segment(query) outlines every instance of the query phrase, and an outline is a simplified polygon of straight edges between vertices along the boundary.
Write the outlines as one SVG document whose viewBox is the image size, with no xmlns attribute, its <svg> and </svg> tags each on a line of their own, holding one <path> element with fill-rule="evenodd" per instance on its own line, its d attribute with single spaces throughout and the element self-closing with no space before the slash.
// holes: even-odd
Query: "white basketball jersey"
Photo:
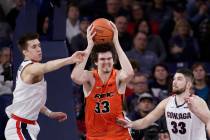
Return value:
<svg viewBox="0 0 210 140">
<path fill-rule="evenodd" d="M 201 120 L 190 111 L 186 103 L 185 103 L 181 105 L 177 105 L 175 96 L 170 96 L 168 102 L 166 106 L 165 113 L 167 123 L 167 127 L 170 134 L 171 140 L 206 140 L 206 136 L 205 125 Z"/>
<path fill-rule="evenodd" d="M 22 62 L 18 70 L 16 80 L 16 85 L 15 89 L 13 93 L 13 101 L 11 105 L 6 108 L 6 112 L 9 118 L 11 117 L 11 114 L 14 114 L 20 117 L 31 120 L 37 120 L 40 110 L 45 104 L 46 102 L 46 89 L 47 85 L 44 79 L 44 78 L 39 82 L 32 84 L 28 84 L 24 82 L 21 78 L 21 73 L 24 68 L 29 64 L 33 63 L 34 62 L 28 60 Z"/>
</svg>

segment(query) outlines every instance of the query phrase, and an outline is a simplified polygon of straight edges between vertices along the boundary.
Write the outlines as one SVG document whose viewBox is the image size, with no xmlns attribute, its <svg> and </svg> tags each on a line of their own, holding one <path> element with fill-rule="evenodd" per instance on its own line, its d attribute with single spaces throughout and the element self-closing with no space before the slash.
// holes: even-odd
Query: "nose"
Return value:
<svg viewBox="0 0 210 140">
<path fill-rule="evenodd" d="M 107 59 L 105 59 L 104 62 L 107 63 L 110 61 Z"/>
<path fill-rule="evenodd" d="M 37 47 L 37 51 L 41 52 L 41 47 Z"/>
</svg>

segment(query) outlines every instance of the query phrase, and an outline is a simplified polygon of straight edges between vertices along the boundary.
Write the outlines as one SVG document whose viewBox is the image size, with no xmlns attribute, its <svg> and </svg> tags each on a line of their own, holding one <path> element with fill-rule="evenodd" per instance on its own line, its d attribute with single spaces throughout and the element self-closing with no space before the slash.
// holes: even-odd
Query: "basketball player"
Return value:
<svg viewBox="0 0 210 140">
<path fill-rule="evenodd" d="M 174 95 L 167 98 L 160 102 L 158 106 L 150 113 L 145 117 L 141 119 L 131 122 L 121 119 L 117 119 L 117 123 L 126 128 L 140 129 L 144 129 L 157 120 L 165 113 L 167 124 L 168 130 L 170 134 L 171 140 L 206 140 L 206 135 L 205 124 L 209 130 L 209 115 L 209 110 L 205 101 L 201 98 L 195 95 L 191 95 L 191 91 L 193 83 L 193 75 L 191 71 L 187 69 L 179 69 L 175 74 L 173 80 L 173 84 L 172 88 Z"/>
<path fill-rule="evenodd" d="M 118 36 L 118 32 L 116 26 L 111 22 L 109 23 L 112 24 L 114 33 L 113 42 L 114 46 L 110 46 L 109 44 L 95 45 L 92 39 L 95 34 L 93 25 L 87 28 L 87 33 L 88 45 L 86 49 L 86 53 L 85 60 L 81 63 L 76 65 L 73 70 L 71 76 L 74 82 L 78 84 L 83 85 L 83 89 L 85 98 L 85 123 L 87 131 L 86 136 L 86 140 L 131 140 L 131 137 L 127 129 L 120 126 L 116 124 L 116 118 L 124 118 L 122 105 L 123 101 L 123 95 L 125 92 L 126 84 L 132 77 L 134 73 L 131 65 L 127 57 L 123 51 L 119 43 Z M 97 68 L 92 71 L 84 70 L 86 63 L 90 53 Z M 122 69 L 119 71 L 113 68 L 114 62 L 114 50 L 116 50 Z"/>
<path fill-rule="evenodd" d="M 40 63 L 42 57 L 42 53 L 39 40 L 38 39 L 38 34 L 34 33 L 29 33 L 20 38 L 19 43 L 19 47 L 24 57 L 24 60 L 21 64 L 17 72 L 16 85 L 15 89 L 13 93 L 14 96 L 12 104 L 6 108 L 6 112 L 9 118 L 7 125 L 5 129 L 5 136 L 7 140 L 36 140 L 39 132 L 39 126 L 36 120 L 38 119 L 39 112 L 43 113 L 50 118 L 57 120 L 61 122 L 67 119 L 67 114 L 60 112 L 53 112 L 48 109 L 45 105 L 46 99 L 46 82 L 44 79 L 44 74 L 58 69 L 66 65 L 82 61 L 85 54 L 84 52 L 78 52 L 74 53 L 71 57 L 50 61 L 46 63 Z"/>
</svg>

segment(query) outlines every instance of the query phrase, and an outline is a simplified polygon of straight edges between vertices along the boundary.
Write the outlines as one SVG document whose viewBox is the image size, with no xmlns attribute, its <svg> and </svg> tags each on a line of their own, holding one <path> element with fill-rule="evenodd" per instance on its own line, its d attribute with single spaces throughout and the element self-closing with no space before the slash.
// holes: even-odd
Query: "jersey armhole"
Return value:
<svg viewBox="0 0 210 140">
<path fill-rule="evenodd" d="M 19 75 L 20 79 L 22 82 L 27 83 L 22 79 L 21 75 L 23 71 L 24 71 L 27 66 L 28 68 L 28 66 L 33 64 L 33 62 L 26 64 L 21 71 Z"/>
</svg>

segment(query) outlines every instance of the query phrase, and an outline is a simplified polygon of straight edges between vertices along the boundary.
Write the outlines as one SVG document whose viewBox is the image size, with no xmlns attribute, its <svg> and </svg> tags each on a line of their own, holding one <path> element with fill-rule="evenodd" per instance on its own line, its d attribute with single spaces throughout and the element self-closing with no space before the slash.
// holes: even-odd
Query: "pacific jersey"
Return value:
<svg viewBox="0 0 210 140">
<path fill-rule="evenodd" d="M 13 93 L 13 101 L 11 105 L 6 108 L 6 112 L 9 118 L 11 117 L 11 114 L 13 114 L 26 119 L 31 120 L 37 120 L 40 109 L 45 105 L 46 99 L 46 87 L 47 85 L 45 80 L 44 79 L 44 78 L 39 82 L 32 84 L 28 84 L 24 82 L 21 78 L 21 74 L 24 68 L 28 65 L 32 64 L 34 62 L 27 60 L 22 62 L 18 70 L 16 80 L 16 85 L 15 89 Z"/>
<path fill-rule="evenodd" d="M 166 106 L 165 113 L 167 124 L 168 130 L 170 134 L 171 140 L 206 140 L 206 136 L 205 125 L 197 116 L 190 111 L 187 104 L 185 103 L 181 105 L 177 105 L 176 98 L 176 96 L 170 96 L 168 102 Z"/>
<path fill-rule="evenodd" d="M 117 70 L 113 69 L 109 78 L 105 84 L 103 84 L 98 74 L 97 70 L 93 70 L 93 75 L 95 79 L 95 84 L 90 92 L 89 96 L 86 97 L 85 116 L 85 121 L 87 132 L 87 140 L 130 140 L 131 138 L 129 133 L 128 130 L 116 124 L 116 119 L 119 118 L 124 118 L 123 113 L 122 105 L 123 101 L 122 94 L 119 93 L 117 88 L 116 81 L 116 71 Z"/>
</svg>

